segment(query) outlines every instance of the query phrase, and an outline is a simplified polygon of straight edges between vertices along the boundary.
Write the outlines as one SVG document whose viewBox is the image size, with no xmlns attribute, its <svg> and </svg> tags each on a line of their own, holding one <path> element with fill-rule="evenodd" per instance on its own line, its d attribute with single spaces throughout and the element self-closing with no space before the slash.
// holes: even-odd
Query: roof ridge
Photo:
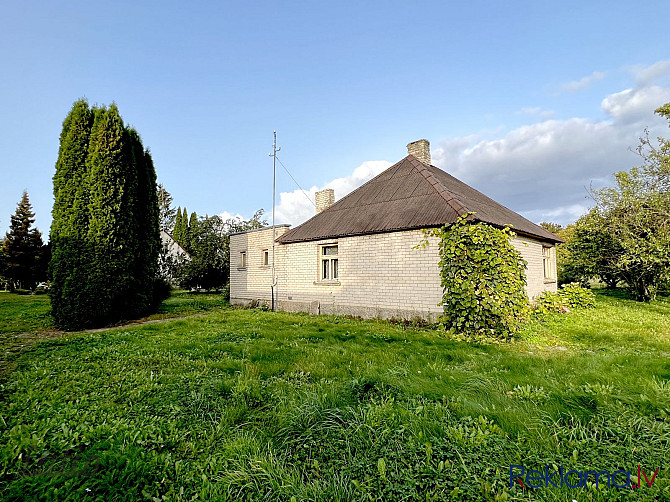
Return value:
<svg viewBox="0 0 670 502">
<path fill-rule="evenodd" d="M 425 164 L 412 155 L 409 155 L 412 166 L 416 169 L 418 173 L 422 175 L 426 181 L 430 183 L 436 191 L 455 212 L 460 216 L 470 211 L 457 199 L 446 188 L 427 168 Z"/>
</svg>

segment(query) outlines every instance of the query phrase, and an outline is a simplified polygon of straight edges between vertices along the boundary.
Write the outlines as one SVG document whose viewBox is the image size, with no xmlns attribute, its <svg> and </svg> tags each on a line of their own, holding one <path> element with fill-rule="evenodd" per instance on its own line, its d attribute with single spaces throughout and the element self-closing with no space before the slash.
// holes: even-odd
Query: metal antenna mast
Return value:
<svg viewBox="0 0 670 502">
<path fill-rule="evenodd" d="M 277 278 L 275 270 L 275 251 L 276 229 L 275 225 L 276 187 L 276 168 L 277 152 L 281 150 L 281 147 L 277 147 L 277 133 L 274 129 L 273 152 L 268 155 L 273 157 L 273 180 L 272 215 L 273 241 L 272 239 L 272 264 L 271 271 L 272 275 L 271 292 L 271 307 L 272 311 L 275 311 L 275 288 L 277 284 Z"/>
</svg>

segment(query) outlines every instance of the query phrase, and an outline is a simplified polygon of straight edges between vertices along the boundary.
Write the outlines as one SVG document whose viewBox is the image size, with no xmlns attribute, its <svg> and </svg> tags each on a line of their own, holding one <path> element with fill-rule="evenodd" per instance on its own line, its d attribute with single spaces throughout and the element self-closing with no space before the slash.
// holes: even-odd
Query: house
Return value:
<svg viewBox="0 0 670 502">
<path fill-rule="evenodd" d="M 172 276 L 173 266 L 178 263 L 191 260 L 191 256 L 169 233 L 164 230 L 160 230 L 161 245 L 162 249 L 159 255 L 159 263 L 158 263 L 160 275 L 165 278 L 170 282 L 174 282 L 174 277 Z"/>
<path fill-rule="evenodd" d="M 421 140 L 408 144 L 408 156 L 335 203 L 333 190 L 327 189 L 316 193 L 317 214 L 306 222 L 292 229 L 286 224 L 230 235 L 231 279 L 231 304 L 248 304 L 255 301 L 274 303 L 277 310 L 304 311 L 316 314 L 347 314 L 365 317 L 398 318 L 422 317 L 434 320 L 441 312 L 442 289 L 440 285 L 438 240 L 431 236 L 428 247 L 415 249 L 424 237 L 421 229 L 439 227 L 469 212 L 474 212 L 474 219 L 501 228 L 510 224 L 516 235 L 512 242 L 527 262 L 527 294 L 531 300 L 545 290 L 555 291 L 557 287 L 555 243 L 561 242 L 558 237 L 493 200 L 447 173 L 431 165 L 429 141 Z"/>
</svg>

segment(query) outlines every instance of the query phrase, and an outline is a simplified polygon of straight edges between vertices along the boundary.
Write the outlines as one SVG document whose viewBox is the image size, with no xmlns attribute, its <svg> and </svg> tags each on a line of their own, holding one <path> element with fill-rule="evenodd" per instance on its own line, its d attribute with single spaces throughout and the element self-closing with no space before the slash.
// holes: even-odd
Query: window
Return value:
<svg viewBox="0 0 670 502">
<path fill-rule="evenodd" d="M 246 251 L 241 251 L 240 254 L 239 267 L 242 268 L 246 268 L 247 266 L 247 256 Z"/>
<path fill-rule="evenodd" d="M 552 247 L 542 246 L 542 253 L 543 262 L 544 278 L 547 279 L 555 279 L 554 267 L 554 263 L 552 253 Z"/>
<path fill-rule="evenodd" d="M 338 279 L 338 245 L 327 245 L 320 248 L 320 280 L 325 281 L 333 281 Z"/>
<path fill-rule="evenodd" d="M 262 253 L 262 266 L 269 266 L 269 250 L 265 249 Z"/>
</svg>

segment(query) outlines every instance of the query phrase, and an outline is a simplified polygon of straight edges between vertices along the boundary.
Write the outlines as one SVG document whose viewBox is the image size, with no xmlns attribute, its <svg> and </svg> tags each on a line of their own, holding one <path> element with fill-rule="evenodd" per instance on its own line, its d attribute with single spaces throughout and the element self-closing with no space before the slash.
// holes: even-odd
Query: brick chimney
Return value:
<svg viewBox="0 0 670 502">
<path fill-rule="evenodd" d="M 431 165 L 430 145 L 428 141 L 423 139 L 410 143 L 407 146 L 408 155 L 412 155 L 425 164 Z"/>
<path fill-rule="evenodd" d="M 323 211 L 329 207 L 334 203 L 335 199 L 334 190 L 332 189 L 324 189 L 324 190 L 316 192 L 315 197 L 316 211 L 316 215 Z"/>
</svg>

